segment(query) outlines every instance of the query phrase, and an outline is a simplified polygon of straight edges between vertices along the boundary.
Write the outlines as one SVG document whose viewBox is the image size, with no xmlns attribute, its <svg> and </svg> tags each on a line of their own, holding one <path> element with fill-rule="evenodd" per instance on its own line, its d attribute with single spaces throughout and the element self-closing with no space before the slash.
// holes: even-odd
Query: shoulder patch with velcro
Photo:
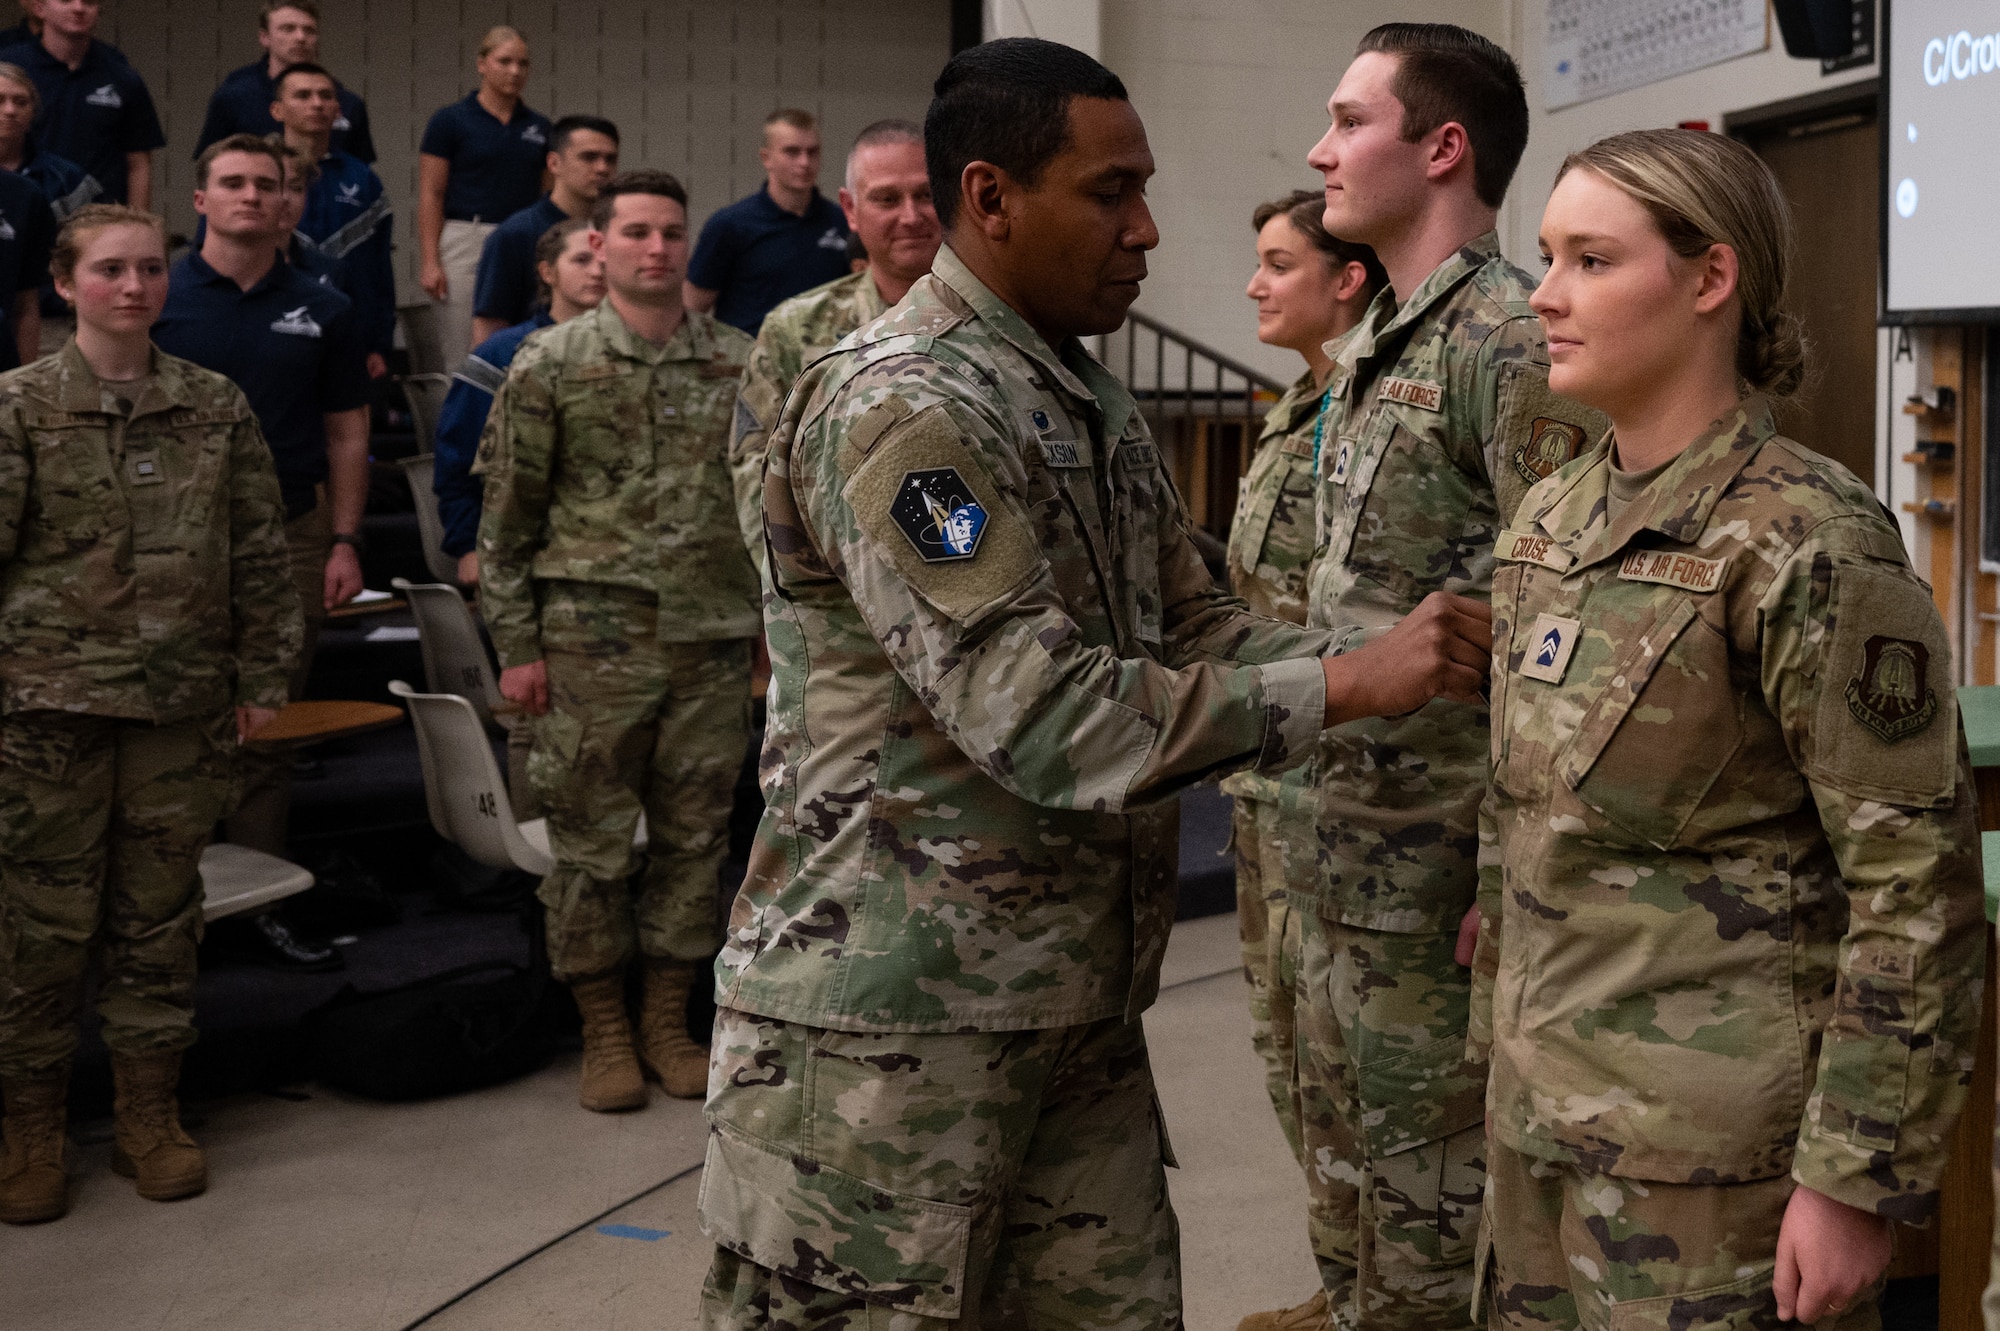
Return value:
<svg viewBox="0 0 2000 1331">
<path fill-rule="evenodd" d="M 1495 435 L 1492 450 L 1496 474 L 1492 478 L 1502 521 L 1509 521 L 1529 490 L 1568 463 L 1588 451 L 1603 432 L 1606 425 L 1597 413 L 1549 389 L 1546 367 L 1528 361 L 1502 366 L 1496 404 Z"/>
<path fill-rule="evenodd" d="M 886 432 L 895 424 L 911 416 L 913 411 L 908 402 L 899 396 L 892 396 L 867 408 L 845 432 L 839 449 L 837 461 L 843 475 L 848 475 L 858 468 Z"/>
<path fill-rule="evenodd" d="M 910 415 L 904 403 L 904 416 L 876 433 L 871 446 L 849 476 L 842 492 L 863 532 L 917 595 L 957 622 L 969 623 L 1028 583 L 1042 559 L 1026 520 L 1003 501 L 1000 489 L 941 404 Z"/>
</svg>

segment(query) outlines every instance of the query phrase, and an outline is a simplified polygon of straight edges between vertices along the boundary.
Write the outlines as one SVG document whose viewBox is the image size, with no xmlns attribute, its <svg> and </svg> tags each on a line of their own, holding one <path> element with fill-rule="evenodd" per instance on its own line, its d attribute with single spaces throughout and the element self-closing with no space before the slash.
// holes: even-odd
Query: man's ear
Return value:
<svg viewBox="0 0 2000 1331">
<path fill-rule="evenodd" d="M 991 241 L 1005 241 L 1011 229 L 1010 203 L 1017 186 L 1005 169 L 984 161 L 973 161 L 964 168 L 960 182 L 960 212 L 962 220 L 976 227 Z"/>
<path fill-rule="evenodd" d="M 1473 150 L 1467 133 L 1463 125 L 1451 120 L 1425 136 L 1426 146 L 1426 177 L 1432 180 L 1442 180 L 1461 167 L 1470 172 L 1473 158 Z"/>
<path fill-rule="evenodd" d="M 1364 289 L 1368 278 L 1367 268 L 1360 262 L 1350 260 L 1342 266 L 1335 285 L 1334 296 L 1337 301 L 1344 304 L 1354 301 Z"/>
</svg>

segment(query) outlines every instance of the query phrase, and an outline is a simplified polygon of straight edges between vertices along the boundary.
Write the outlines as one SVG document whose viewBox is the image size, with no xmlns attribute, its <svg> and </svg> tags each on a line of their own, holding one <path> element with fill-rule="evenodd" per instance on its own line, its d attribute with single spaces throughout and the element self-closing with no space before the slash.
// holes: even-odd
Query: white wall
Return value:
<svg viewBox="0 0 2000 1331">
<path fill-rule="evenodd" d="M 986 41 L 1007 37 L 1035 37 L 1064 44 L 1101 59 L 1102 28 L 1100 0 L 983 0 L 982 31 Z"/>
</svg>

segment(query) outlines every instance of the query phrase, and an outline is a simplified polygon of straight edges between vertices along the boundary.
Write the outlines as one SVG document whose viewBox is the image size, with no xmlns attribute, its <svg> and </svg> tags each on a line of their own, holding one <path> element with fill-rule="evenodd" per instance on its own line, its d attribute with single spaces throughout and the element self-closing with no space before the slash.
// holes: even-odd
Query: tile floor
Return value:
<svg viewBox="0 0 2000 1331">
<path fill-rule="evenodd" d="M 493 1091 L 419 1105 L 385 1106 L 315 1089 L 309 1099 L 245 1098 L 208 1105 L 196 1131 L 210 1152 L 213 1187 L 206 1196 L 168 1207 L 141 1201 L 109 1171 L 108 1124 L 86 1125 L 72 1157 L 74 1209 L 56 1225 L 0 1231 L 0 1326 L 9 1331 L 401 1331 L 692 1329 L 708 1250 L 693 1219 L 703 1136 L 698 1105 L 657 1098 L 643 1114 L 599 1117 L 575 1107 L 573 1056 L 535 1076 Z M 1231 1331 L 1244 1312 L 1298 1302 L 1313 1289 L 1314 1274 L 1300 1219 L 1304 1190 L 1266 1103 L 1237 968 L 1234 917 L 1217 916 L 1181 925 L 1169 950 L 1162 998 L 1147 1020 L 1155 1067 L 1180 1168 L 1170 1179 L 1182 1226 L 1188 1323 L 1192 1331 Z"/>
</svg>

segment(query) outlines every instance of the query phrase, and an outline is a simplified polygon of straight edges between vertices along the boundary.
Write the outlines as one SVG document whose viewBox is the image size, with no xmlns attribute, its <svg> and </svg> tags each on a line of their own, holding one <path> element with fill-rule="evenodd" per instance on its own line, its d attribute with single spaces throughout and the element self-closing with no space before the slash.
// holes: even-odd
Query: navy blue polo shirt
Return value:
<svg viewBox="0 0 2000 1331">
<path fill-rule="evenodd" d="M 444 202 L 445 219 L 498 223 L 531 204 L 539 194 L 550 140 L 551 121 L 522 102 L 517 102 L 512 119 L 504 124 L 479 103 L 477 91 L 438 110 L 430 118 L 420 144 L 420 154 L 444 158 L 451 164 Z"/>
<path fill-rule="evenodd" d="M 38 188 L 49 203 L 54 226 L 58 231 L 62 222 L 79 209 L 100 197 L 102 186 L 78 165 L 56 154 L 37 149 L 31 142 L 18 172 Z M 55 291 L 52 278 L 44 274 L 40 306 L 44 318 L 64 317 L 69 313 L 68 306 Z"/>
<path fill-rule="evenodd" d="M 73 71 L 38 41 L 0 50 L 0 60 L 20 65 L 35 82 L 42 102 L 32 134 L 37 145 L 75 162 L 101 185 L 103 201 L 124 203 L 128 201 L 127 154 L 161 148 L 166 142 L 153 102 L 141 76 L 115 49 L 93 39 L 81 65 Z"/>
<path fill-rule="evenodd" d="M 0 170 L 0 292 L 6 296 L 5 308 L 11 316 L 12 298 L 23 291 L 35 291 L 47 277 L 56 227 L 46 196 L 23 175 Z M 11 333 L 11 318 L 0 319 L 0 371 L 12 370 L 21 364 L 17 340 Z"/>
<path fill-rule="evenodd" d="M 542 234 L 568 217 L 546 194 L 534 204 L 508 217 L 485 241 L 478 267 L 474 301 L 474 316 L 501 320 L 510 325 L 526 320 L 534 306 L 539 286 L 534 252 Z"/>
<path fill-rule="evenodd" d="M 691 284 L 718 293 L 714 316 L 754 336 L 768 312 L 782 301 L 850 273 L 847 251 L 848 230 L 841 208 L 816 190 L 803 217 L 789 212 L 771 200 L 767 185 L 751 196 L 716 211 L 703 226 L 686 274 Z"/>
<path fill-rule="evenodd" d="M 276 96 L 276 80 L 268 72 L 268 60 L 261 59 L 232 71 L 211 95 L 204 123 L 191 155 L 196 159 L 209 145 L 237 132 L 268 136 L 281 132 L 269 109 Z M 372 165 L 376 158 L 365 102 L 360 96 L 336 82 L 339 114 L 332 127 L 329 147 Z"/>
<path fill-rule="evenodd" d="M 372 396 L 363 343 L 350 300 L 330 286 L 320 284 L 281 259 L 248 292 L 213 269 L 193 246 L 171 266 L 168 301 L 151 334 L 159 349 L 226 376 L 244 391 L 271 449 L 289 521 L 315 507 L 314 488 L 328 477 L 324 414 L 369 405 Z"/>
</svg>

